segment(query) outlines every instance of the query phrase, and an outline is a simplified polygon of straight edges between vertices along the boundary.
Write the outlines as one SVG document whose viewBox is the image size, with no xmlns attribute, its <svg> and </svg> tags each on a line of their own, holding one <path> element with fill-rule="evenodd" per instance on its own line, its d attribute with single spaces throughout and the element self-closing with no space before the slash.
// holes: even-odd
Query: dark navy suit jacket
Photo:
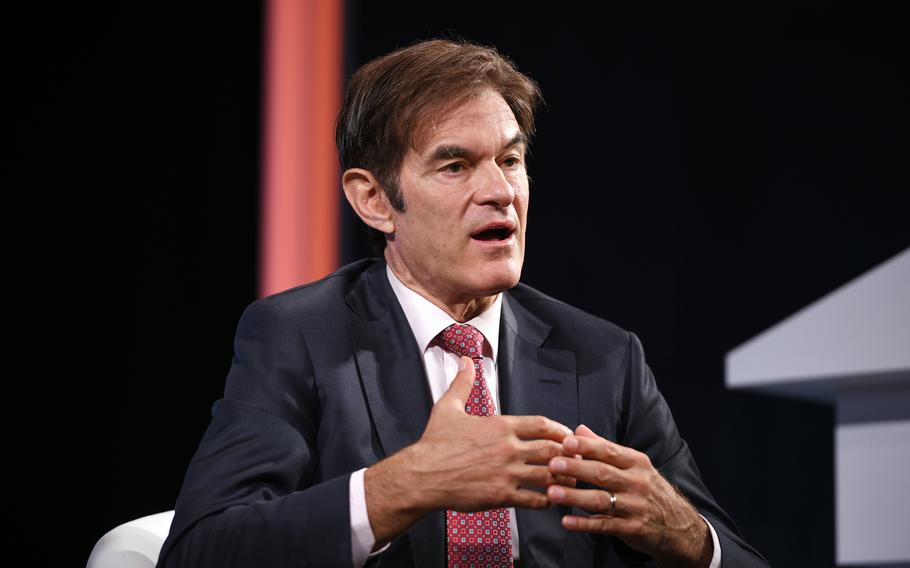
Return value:
<svg viewBox="0 0 910 568">
<path fill-rule="evenodd" d="M 235 338 L 235 354 L 222 399 L 214 404 L 212 421 L 188 469 L 169 536 L 160 554 L 159 567 L 283 566 L 306 567 L 351 566 L 351 534 L 349 512 L 349 475 L 417 441 L 426 425 L 432 404 L 420 350 L 388 281 L 383 261 L 365 260 L 346 266 L 324 279 L 252 303 L 242 315 Z M 516 415 L 545 415 L 573 429 L 582 422 L 604 437 L 647 453 L 657 469 L 684 493 L 717 530 L 723 554 L 723 566 L 765 566 L 764 560 L 741 539 L 734 525 L 709 494 L 645 362 L 636 336 L 522 284 L 504 294 L 498 361 L 502 413 Z M 539 511 L 517 509 L 521 565 L 562 567 L 652 564 L 614 538 L 567 532 L 559 523 L 567 508 L 555 507 Z M 388 550 L 370 561 L 371 566 L 445 567 L 444 511 L 428 515 L 393 542 Z"/>
</svg>

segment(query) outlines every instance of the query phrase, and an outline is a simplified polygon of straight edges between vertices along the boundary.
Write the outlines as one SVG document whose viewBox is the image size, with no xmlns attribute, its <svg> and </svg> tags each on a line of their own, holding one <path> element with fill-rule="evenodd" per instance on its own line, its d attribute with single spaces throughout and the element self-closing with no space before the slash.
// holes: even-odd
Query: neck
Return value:
<svg viewBox="0 0 910 568">
<path fill-rule="evenodd" d="M 464 303 L 444 304 L 426 296 L 432 302 L 442 309 L 455 320 L 460 323 L 467 322 L 482 313 L 492 305 L 496 299 L 496 295 L 491 296 L 487 296 Z M 424 294 L 419 290 L 418 293 Z"/>
<path fill-rule="evenodd" d="M 403 285 L 420 295 L 442 310 L 456 321 L 462 323 L 470 320 L 482 313 L 492 305 L 499 294 L 495 294 L 473 298 L 462 298 L 436 290 L 422 283 L 420 279 L 415 277 L 403 262 L 399 261 L 395 255 L 390 255 L 387 250 L 385 256 L 388 264 L 393 273 Z"/>
</svg>

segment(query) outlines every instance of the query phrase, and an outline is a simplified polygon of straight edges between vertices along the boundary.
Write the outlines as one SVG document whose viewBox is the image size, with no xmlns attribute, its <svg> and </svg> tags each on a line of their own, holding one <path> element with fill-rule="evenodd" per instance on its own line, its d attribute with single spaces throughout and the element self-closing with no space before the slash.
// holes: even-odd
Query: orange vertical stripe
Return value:
<svg viewBox="0 0 910 568">
<path fill-rule="evenodd" d="M 339 254 L 339 172 L 334 140 L 334 122 L 340 105 L 342 74 L 342 2 L 338 0 L 268 0 L 266 9 L 264 118 L 261 203 L 259 293 L 265 295 L 320 278 L 337 267 Z"/>
</svg>

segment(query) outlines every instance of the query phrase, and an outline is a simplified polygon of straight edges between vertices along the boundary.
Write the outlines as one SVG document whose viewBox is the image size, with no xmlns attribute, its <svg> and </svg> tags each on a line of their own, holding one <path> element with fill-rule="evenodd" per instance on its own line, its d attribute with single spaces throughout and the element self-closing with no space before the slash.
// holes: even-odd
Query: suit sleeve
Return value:
<svg viewBox="0 0 910 568">
<path fill-rule="evenodd" d="M 319 420 L 319 406 L 305 340 L 294 321 L 275 300 L 261 300 L 252 304 L 243 314 L 236 334 L 234 359 L 226 382 L 225 397 L 214 404 L 211 422 L 188 469 L 177 503 L 174 521 L 159 558 L 159 567 L 298 566 L 352 566 L 349 501 L 349 474 L 326 480 L 318 478 L 316 438 Z"/>
<path fill-rule="evenodd" d="M 658 471 L 683 493 L 710 523 L 717 533 L 722 555 L 721 567 L 767 567 L 768 563 L 755 549 L 745 542 L 732 519 L 719 506 L 704 484 L 688 446 L 679 434 L 669 408 L 657 387 L 653 376 L 645 361 L 642 347 L 637 337 L 630 333 L 624 392 L 622 426 L 618 433 L 619 443 L 639 450 L 647 454 Z M 634 566 L 643 559 L 618 541 L 617 552 Z"/>
</svg>

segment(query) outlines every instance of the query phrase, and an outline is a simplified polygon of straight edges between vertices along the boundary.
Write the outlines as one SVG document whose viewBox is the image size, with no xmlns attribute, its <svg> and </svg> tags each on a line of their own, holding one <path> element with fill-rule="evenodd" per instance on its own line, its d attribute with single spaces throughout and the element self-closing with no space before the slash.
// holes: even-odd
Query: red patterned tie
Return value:
<svg viewBox="0 0 910 568">
<path fill-rule="evenodd" d="M 509 511 L 506 507 L 478 512 L 468 513 L 446 510 L 447 532 L 447 555 L 449 568 L 512 567 L 512 544 Z M 494 416 L 495 404 L 485 381 L 482 363 L 484 336 L 472 325 L 455 323 L 444 330 L 434 339 L 434 344 L 460 356 L 468 356 L 473 360 L 475 369 L 475 381 L 465 406 L 467 414 L 479 416 Z"/>
</svg>

